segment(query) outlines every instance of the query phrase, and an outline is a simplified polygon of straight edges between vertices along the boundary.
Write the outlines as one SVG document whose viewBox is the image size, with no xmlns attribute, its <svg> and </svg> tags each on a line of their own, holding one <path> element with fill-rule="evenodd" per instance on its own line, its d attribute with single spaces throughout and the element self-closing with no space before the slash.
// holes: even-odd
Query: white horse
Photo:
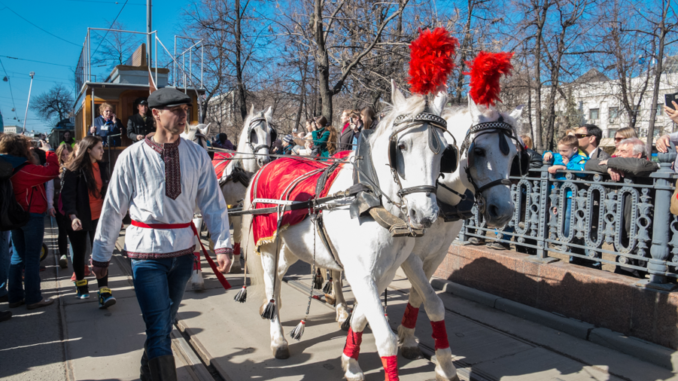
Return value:
<svg viewBox="0 0 678 381">
<path fill-rule="evenodd" d="M 476 198 L 482 200 L 479 206 L 488 227 L 502 227 L 511 219 L 514 209 L 508 178 L 513 160 L 517 152 L 515 144 L 505 135 L 506 129 L 490 131 L 486 130 L 479 135 L 468 128 L 486 122 L 495 122 L 501 117 L 505 123 L 504 127 L 510 128 L 514 139 L 519 139 L 516 119 L 521 115 L 521 110 L 517 109 L 508 115 L 493 108 L 478 107 L 469 97 L 469 109 L 457 107 L 446 110 L 444 116 L 447 121 L 449 130 L 460 144 L 467 138 L 467 149 L 462 151 L 458 169 L 453 174 L 445 174 L 439 183 L 453 190 L 456 194 L 442 186 L 438 187 L 436 195 L 440 201 L 446 204 L 456 206 L 467 189 L 474 193 Z M 424 237 L 416 238 L 412 253 L 401 266 L 412 285 L 409 295 L 409 303 L 398 331 L 398 338 L 401 345 L 401 353 L 405 358 L 412 359 L 421 355 L 414 333 L 418 310 L 422 303 L 433 327 L 437 363 L 436 380 L 451 380 L 456 378 L 444 324 L 445 314 L 445 307 L 429 282 L 430 278 L 444 259 L 451 244 L 458 235 L 464 220 L 445 223 L 441 217 L 426 232 Z M 504 154 L 500 148 L 500 139 L 505 139 L 509 149 Z M 482 189 L 482 194 L 478 194 L 476 187 Z"/>
<path fill-rule="evenodd" d="M 397 338 L 385 318 L 380 296 L 394 277 L 397 269 L 409 257 L 415 240 L 410 237 L 392 237 L 388 230 L 369 217 L 350 218 L 348 206 L 351 200 L 338 202 L 329 210 L 323 211 L 323 219 L 329 240 L 337 253 L 347 280 L 351 285 L 358 304 L 354 310 L 346 346 L 341 360 L 347 380 L 364 380 L 364 375 L 357 362 L 362 333 L 368 321 L 375 338 L 379 354 L 389 377 L 397 378 Z M 373 166 L 382 195 L 381 204 L 392 214 L 407 220 L 412 228 L 428 228 L 438 217 L 438 207 L 434 193 L 417 190 L 412 193 L 399 191 L 434 187 L 439 174 L 442 150 L 434 151 L 429 140 L 443 135 L 428 123 L 419 121 L 396 125 L 396 118 L 403 115 L 415 116 L 425 110 L 424 97 L 416 96 L 406 99 L 394 84 L 392 89 L 393 109 L 365 140 L 371 149 Z M 279 317 L 281 280 L 289 267 L 299 259 L 336 272 L 343 270 L 321 242 L 311 218 L 307 218 L 300 223 L 278 232 L 281 243 L 279 260 L 276 267 L 276 242 L 260 245 L 261 262 L 255 260 L 249 261 L 255 283 L 265 285 L 264 307 L 269 300 L 274 300 L 278 306 L 270 323 L 272 352 L 276 358 L 289 358 L 288 344 L 285 338 Z M 342 166 L 328 194 L 346 190 L 353 184 L 353 164 L 349 162 Z M 440 115 L 446 102 L 446 94 L 440 93 L 431 106 L 430 114 Z M 389 145 L 391 135 L 395 136 L 395 173 L 389 169 Z M 247 240 L 247 255 L 254 254 L 254 244 L 250 233 Z M 245 216 L 242 229 L 249 233 L 252 216 Z M 246 196 L 244 208 L 249 211 L 251 200 Z M 348 159 L 353 160 L 356 153 L 352 153 Z"/>
<path fill-rule="evenodd" d="M 209 124 L 196 124 L 194 125 L 187 125 L 184 132 L 180 136 L 187 141 L 191 141 L 201 146 L 207 151 L 207 136 L 209 129 Z M 201 269 L 201 249 L 199 239 L 197 236 L 194 251 L 195 259 L 193 272 L 189 283 L 192 290 L 197 291 L 204 290 L 204 280 Z M 202 217 L 198 207 L 196 204 L 196 214 L 194 214 L 193 222 L 199 230 L 202 225 Z"/>
<path fill-rule="evenodd" d="M 227 205 L 238 205 L 245 197 L 247 187 L 243 182 L 244 178 L 249 179 L 264 165 L 270 161 L 269 150 L 277 135 L 272 125 L 272 108 L 270 107 L 265 111 L 255 112 L 253 104 L 244 123 L 237 147 L 237 154 L 229 162 L 221 176 L 221 189 Z M 234 257 L 231 272 L 240 272 L 241 216 L 234 216 L 229 219 L 233 226 Z"/>
</svg>

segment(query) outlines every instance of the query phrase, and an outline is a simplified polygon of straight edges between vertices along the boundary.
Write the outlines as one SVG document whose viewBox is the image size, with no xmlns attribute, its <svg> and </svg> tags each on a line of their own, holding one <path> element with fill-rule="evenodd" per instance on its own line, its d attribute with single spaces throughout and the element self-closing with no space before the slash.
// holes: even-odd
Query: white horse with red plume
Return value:
<svg viewBox="0 0 678 381">
<path fill-rule="evenodd" d="M 398 330 L 402 356 L 412 359 L 421 355 L 414 333 L 420 306 L 423 304 L 432 326 L 437 361 L 440 366 L 453 368 L 450 349 L 445 328 L 445 307 L 429 283 L 430 278 L 444 259 L 450 246 L 459 233 L 465 218 L 469 218 L 473 204 L 469 198 L 474 195 L 479 213 L 483 215 L 487 227 L 503 227 L 513 216 L 514 208 L 508 179 L 514 159 L 518 153 L 521 174 L 526 173 L 529 159 L 524 152 L 517 131 L 520 108 L 509 114 L 498 111 L 495 107 L 499 91 L 500 76 L 510 74 L 512 54 L 481 52 L 472 63 L 468 62 L 471 72 L 469 108 L 458 107 L 445 110 L 444 116 L 448 123 L 449 130 L 457 141 L 462 142 L 460 165 L 454 173 L 442 175 L 436 194 L 444 215 L 428 229 L 425 237 L 416 238 L 412 254 L 403 264 L 402 268 L 412 285 L 406 310 Z"/>
<path fill-rule="evenodd" d="M 261 261 L 253 260 L 248 262 L 256 282 L 265 286 L 265 299 L 260 312 L 263 318 L 270 319 L 271 347 L 275 358 L 288 358 L 289 350 L 280 321 L 280 287 L 282 278 L 291 264 L 299 260 L 334 271 L 343 271 L 353 290 L 357 303 L 342 356 L 342 365 L 348 380 L 364 380 L 363 373 L 358 364 L 362 332 L 369 321 L 388 381 L 398 380 L 397 353 L 397 339 L 385 318 L 380 296 L 394 277 L 397 269 L 410 255 L 415 243 L 414 236 L 419 236 L 436 221 L 439 212 L 435 192 L 442 159 L 448 154 L 455 163 L 458 159 L 456 146 L 446 145 L 443 135 L 447 123 L 440 117 L 447 99 L 444 92 L 439 92 L 431 104 L 426 95 L 442 90 L 453 65 L 452 56 L 459 43 L 442 28 L 425 32 L 411 45 L 413 59 L 410 70 L 412 89 L 419 93 L 406 99 L 393 83 L 392 94 L 393 108 L 374 130 L 362 132 L 356 153 L 352 151 L 346 160 L 310 161 L 303 159 L 280 159 L 264 167 L 256 174 L 247 191 L 244 207 L 256 215 L 244 217 L 243 232 L 247 235 L 247 257 L 258 251 Z M 457 379 L 454 368 L 436 366 L 436 378 L 446 380 Z M 291 334 L 293 338 L 299 338 L 308 317 L 308 309 L 305 317 Z"/>
</svg>

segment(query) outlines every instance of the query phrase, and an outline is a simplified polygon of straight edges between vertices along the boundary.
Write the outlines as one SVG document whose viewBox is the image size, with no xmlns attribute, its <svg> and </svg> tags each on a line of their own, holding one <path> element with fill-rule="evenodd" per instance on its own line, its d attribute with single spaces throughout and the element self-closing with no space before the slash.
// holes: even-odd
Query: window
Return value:
<svg viewBox="0 0 678 381">
<path fill-rule="evenodd" d="M 591 121 L 595 121 L 599 119 L 599 109 L 597 108 L 595 109 L 590 109 L 589 112 L 589 118 Z"/>
<path fill-rule="evenodd" d="M 610 107 L 609 110 L 609 121 L 611 122 L 616 121 L 619 117 L 619 108 L 617 107 Z"/>
<path fill-rule="evenodd" d="M 610 138 L 614 138 L 617 131 L 616 129 L 609 129 L 608 132 L 607 137 Z"/>
<path fill-rule="evenodd" d="M 657 103 L 656 116 L 659 117 L 663 114 L 663 108 L 664 104 L 663 103 L 659 103 L 658 105 Z"/>
</svg>

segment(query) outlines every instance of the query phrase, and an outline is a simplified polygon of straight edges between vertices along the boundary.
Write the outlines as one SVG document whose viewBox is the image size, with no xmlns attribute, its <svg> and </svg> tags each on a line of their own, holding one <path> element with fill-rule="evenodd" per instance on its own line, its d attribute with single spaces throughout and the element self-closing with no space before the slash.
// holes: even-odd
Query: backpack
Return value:
<svg viewBox="0 0 678 381">
<path fill-rule="evenodd" d="M 30 213 L 22 208 L 15 198 L 11 181 L 11 177 L 19 171 L 26 163 L 12 169 L 12 165 L 4 160 L 0 159 L 0 231 L 6 231 L 20 228 L 26 225 L 30 218 Z M 31 196 L 28 209 L 30 210 L 30 202 L 32 202 L 33 190 L 31 190 Z"/>
</svg>

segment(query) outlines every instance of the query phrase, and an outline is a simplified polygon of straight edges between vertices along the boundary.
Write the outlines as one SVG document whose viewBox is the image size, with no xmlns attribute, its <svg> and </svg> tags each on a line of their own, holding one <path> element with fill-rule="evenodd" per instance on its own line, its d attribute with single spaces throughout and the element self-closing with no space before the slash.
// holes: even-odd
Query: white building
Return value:
<svg viewBox="0 0 678 381">
<path fill-rule="evenodd" d="M 621 101 L 622 94 L 620 81 L 610 79 L 596 69 L 592 69 L 571 83 L 561 86 L 563 92 L 558 94 L 556 99 L 556 134 L 565 129 L 566 120 L 562 117 L 567 114 L 568 102 L 562 93 L 573 98 L 574 104 L 570 104 L 570 108 L 575 107 L 581 119 L 582 124 L 587 123 L 596 125 L 603 130 L 603 138 L 612 138 L 617 130 L 629 126 L 629 116 Z M 665 71 L 661 79 L 656 111 L 657 115 L 654 132 L 655 137 L 678 130 L 677 126 L 667 117 L 663 109 L 665 94 L 678 92 L 678 58 L 671 57 L 666 60 L 664 65 Z M 638 104 L 638 100 L 642 94 L 639 110 L 637 114 L 635 127 L 640 137 L 646 137 L 649 124 L 654 78 L 651 77 L 643 94 L 644 77 L 637 77 L 630 81 L 629 97 L 633 104 Z M 542 104 L 544 108 L 551 87 L 544 87 L 542 93 Z M 525 122 L 523 126 L 530 126 Z M 534 122 L 535 112 L 532 116 Z"/>
<path fill-rule="evenodd" d="M 14 134 L 19 133 L 22 129 L 22 127 L 21 126 L 13 125 L 6 125 L 8 126 L 4 126 L 4 133 L 8 134 L 12 133 Z"/>
</svg>

